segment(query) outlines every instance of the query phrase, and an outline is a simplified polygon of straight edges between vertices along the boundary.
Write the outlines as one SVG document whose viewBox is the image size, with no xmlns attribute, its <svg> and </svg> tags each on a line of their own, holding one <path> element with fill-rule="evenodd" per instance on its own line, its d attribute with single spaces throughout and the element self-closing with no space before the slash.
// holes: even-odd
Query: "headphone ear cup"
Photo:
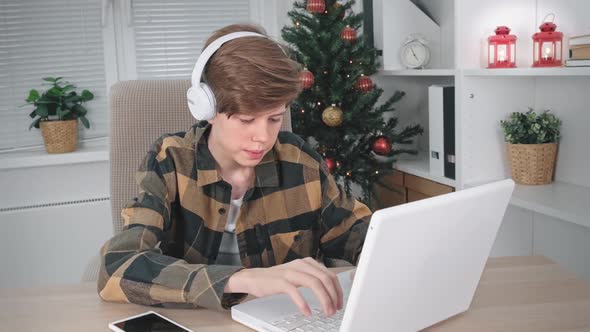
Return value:
<svg viewBox="0 0 590 332">
<path fill-rule="evenodd" d="M 216 113 L 216 103 L 214 95 L 212 91 L 206 83 L 200 82 L 199 87 L 190 87 L 187 91 L 187 96 L 188 106 L 192 116 L 198 120 L 209 120 L 215 117 Z"/>
</svg>

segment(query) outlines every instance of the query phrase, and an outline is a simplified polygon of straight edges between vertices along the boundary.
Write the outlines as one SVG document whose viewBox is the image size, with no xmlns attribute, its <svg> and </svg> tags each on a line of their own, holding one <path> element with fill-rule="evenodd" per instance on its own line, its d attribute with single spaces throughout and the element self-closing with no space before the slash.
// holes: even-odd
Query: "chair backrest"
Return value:
<svg viewBox="0 0 590 332">
<path fill-rule="evenodd" d="M 136 80 L 118 82 L 110 88 L 110 182 L 112 218 L 114 235 L 122 229 L 123 221 L 120 213 L 125 204 L 139 194 L 139 188 L 135 182 L 135 173 L 151 145 L 157 138 L 166 133 L 173 133 L 188 130 L 196 121 L 190 114 L 187 104 L 186 93 L 191 84 L 190 80 Z M 281 130 L 291 131 L 291 113 L 287 112 Z"/>
</svg>

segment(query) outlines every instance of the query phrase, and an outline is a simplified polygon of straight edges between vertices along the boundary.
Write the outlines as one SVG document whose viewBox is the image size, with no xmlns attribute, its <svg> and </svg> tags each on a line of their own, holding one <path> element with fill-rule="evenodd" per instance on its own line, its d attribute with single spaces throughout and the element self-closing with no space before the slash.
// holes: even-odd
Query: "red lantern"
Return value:
<svg viewBox="0 0 590 332">
<path fill-rule="evenodd" d="M 314 83 L 314 75 L 306 68 L 304 68 L 300 75 L 300 81 L 304 89 L 308 89 L 312 87 Z"/>
<path fill-rule="evenodd" d="M 349 42 L 354 42 L 356 39 L 357 33 L 356 35 L 356 30 L 347 25 L 341 32 L 340 36 L 342 40 Z"/>
<path fill-rule="evenodd" d="M 373 85 L 373 83 L 370 78 L 365 76 L 362 73 L 358 80 L 357 79 L 356 85 L 357 89 L 362 92 L 368 92 L 372 89 Z"/>
<path fill-rule="evenodd" d="M 498 26 L 495 30 L 495 35 L 488 37 L 488 64 L 487 68 L 512 68 L 516 67 L 515 61 L 516 59 L 516 44 L 517 36 L 509 34 L 511 30 L 505 26 Z"/>
<path fill-rule="evenodd" d="M 308 0 L 307 2 L 306 9 L 311 13 L 322 13 L 325 11 L 326 5 L 324 0 Z"/>
<path fill-rule="evenodd" d="M 544 22 L 538 28 L 542 31 L 536 33 L 532 36 L 533 40 L 533 67 L 557 67 L 562 66 L 562 49 L 563 33 L 555 31 L 557 26 L 552 22 Z M 553 13 L 546 16 L 552 15 L 555 17 Z"/>
</svg>

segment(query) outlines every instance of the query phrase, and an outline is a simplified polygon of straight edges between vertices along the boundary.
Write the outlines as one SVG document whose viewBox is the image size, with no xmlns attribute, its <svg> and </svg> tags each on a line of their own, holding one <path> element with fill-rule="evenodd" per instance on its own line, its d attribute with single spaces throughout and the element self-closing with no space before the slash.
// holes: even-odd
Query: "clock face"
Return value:
<svg viewBox="0 0 590 332">
<path fill-rule="evenodd" d="M 423 44 L 417 41 L 413 41 L 403 46 L 401 50 L 401 58 L 402 64 L 409 68 L 421 68 L 425 67 L 428 63 L 430 59 L 430 52 L 428 48 Z"/>
</svg>

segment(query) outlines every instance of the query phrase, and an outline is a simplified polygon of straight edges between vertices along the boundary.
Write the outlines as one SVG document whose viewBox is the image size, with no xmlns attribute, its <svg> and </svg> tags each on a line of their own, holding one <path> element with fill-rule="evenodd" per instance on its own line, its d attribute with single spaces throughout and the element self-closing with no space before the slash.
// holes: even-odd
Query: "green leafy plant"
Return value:
<svg viewBox="0 0 590 332">
<path fill-rule="evenodd" d="M 505 141 L 512 144 L 531 144 L 558 143 L 560 136 L 560 129 L 561 121 L 553 114 L 549 113 L 550 111 L 546 110 L 539 114 L 535 113 L 530 107 L 526 113 L 518 112 L 511 113 L 508 120 L 502 120 L 501 123 L 504 133 Z"/>
<path fill-rule="evenodd" d="M 30 90 L 29 94 L 26 100 L 27 103 L 34 105 L 34 110 L 28 115 L 34 120 L 29 127 L 29 131 L 32 127 L 39 128 L 40 121 L 65 120 L 79 119 L 86 128 L 90 127 L 89 121 L 85 116 L 88 110 L 81 104 L 93 99 L 94 95 L 89 90 L 83 90 L 79 96 L 75 90 L 75 86 L 66 81 L 62 81 L 63 77 L 47 77 L 42 79 L 51 87 L 41 94 L 35 89 Z"/>
</svg>

